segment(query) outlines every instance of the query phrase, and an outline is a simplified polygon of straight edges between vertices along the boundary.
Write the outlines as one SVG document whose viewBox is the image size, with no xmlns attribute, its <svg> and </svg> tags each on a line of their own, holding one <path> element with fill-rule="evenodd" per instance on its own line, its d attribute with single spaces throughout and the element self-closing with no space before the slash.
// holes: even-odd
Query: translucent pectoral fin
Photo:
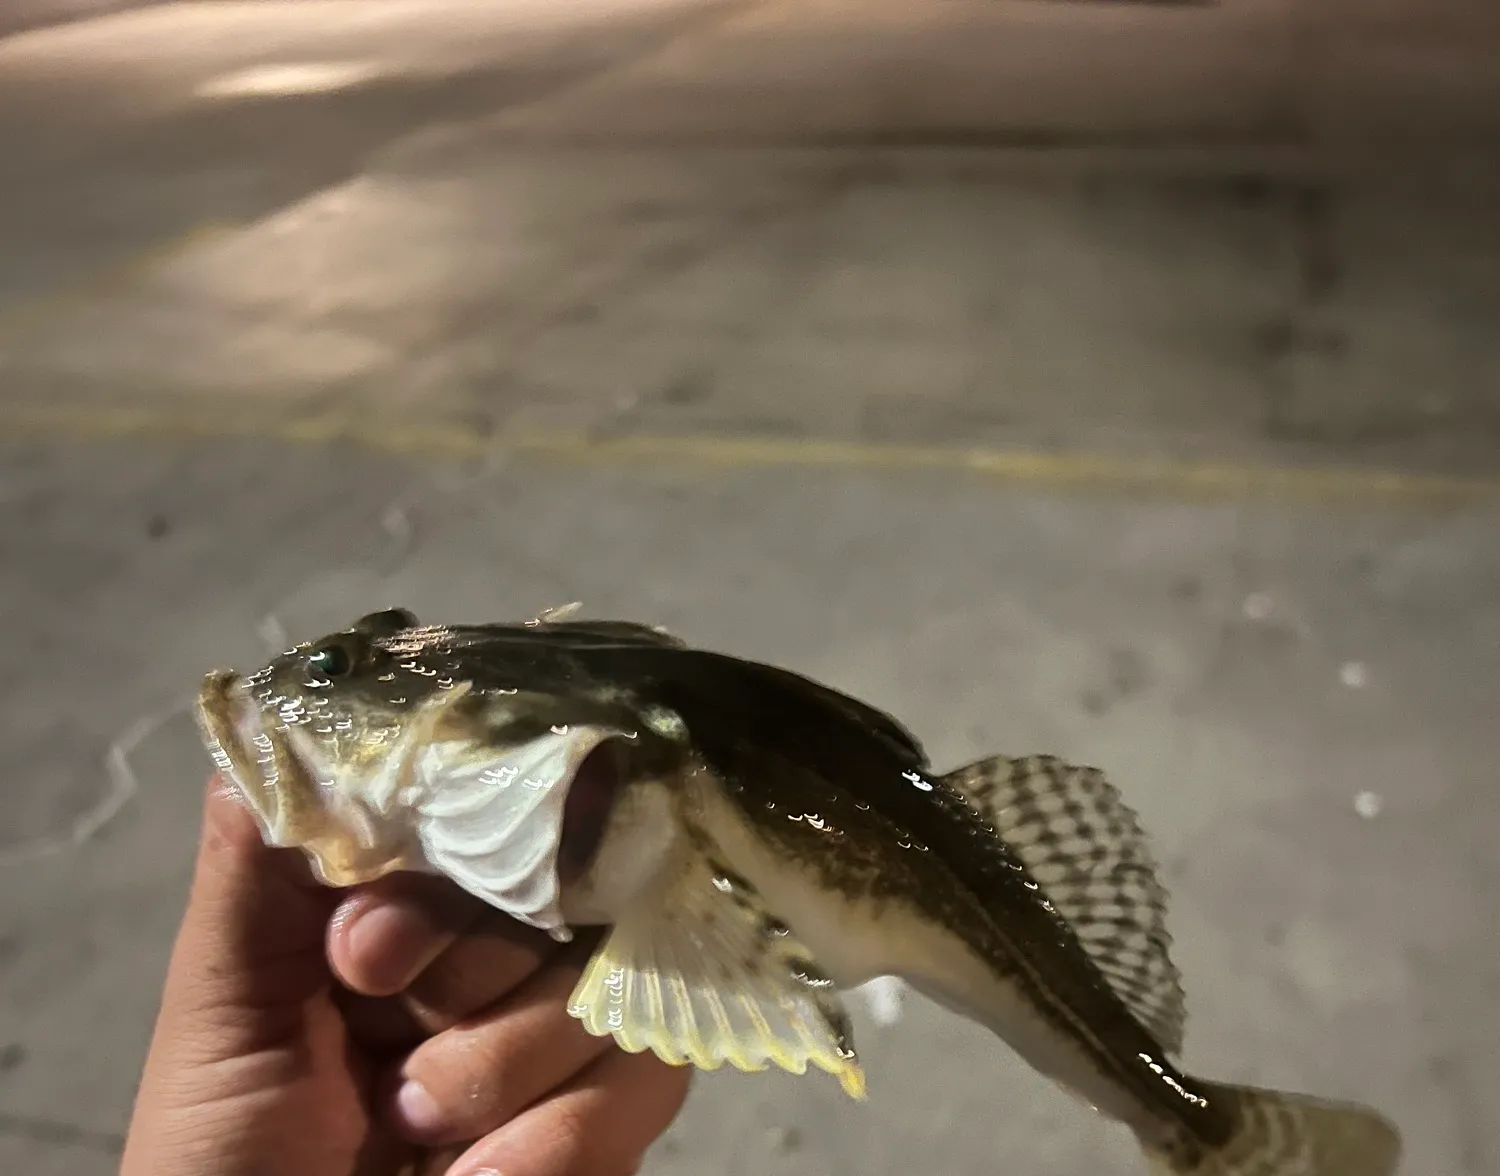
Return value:
<svg viewBox="0 0 1500 1176">
<path fill-rule="evenodd" d="M 837 1077 L 851 1098 L 864 1098 L 865 1079 L 854 1049 L 848 1017 L 836 991 L 789 929 L 773 917 L 750 886 L 697 854 L 685 858 L 658 900 L 617 924 L 594 956 L 571 997 L 569 1012 L 596 1036 L 612 1036 L 627 1052 L 651 1051 L 668 1063 L 714 1070 L 726 1062 L 743 1071 L 760 1071 L 772 1065 L 795 1074 L 805 1074 L 809 1063 Z"/>
</svg>

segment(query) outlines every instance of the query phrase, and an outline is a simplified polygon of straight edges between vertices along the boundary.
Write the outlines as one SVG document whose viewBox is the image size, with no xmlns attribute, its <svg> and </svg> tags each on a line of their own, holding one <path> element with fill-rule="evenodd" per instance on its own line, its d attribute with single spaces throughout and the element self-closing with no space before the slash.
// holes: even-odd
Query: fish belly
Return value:
<svg viewBox="0 0 1500 1176">
<path fill-rule="evenodd" d="M 712 833 L 731 867 L 757 888 L 767 905 L 790 925 L 832 981 L 845 992 L 880 976 L 897 976 L 932 1001 L 994 1033 L 1036 1070 L 1104 1114 L 1138 1129 L 1151 1131 L 1155 1119 L 1130 1094 L 1102 1071 L 1077 1041 L 1045 1019 L 1022 987 L 986 962 L 960 934 L 925 915 L 915 903 L 894 896 L 877 900 L 846 895 L 824 886 L 815 869 L 781 854 L 740 817 L 720 810 Z"/>
</svg>

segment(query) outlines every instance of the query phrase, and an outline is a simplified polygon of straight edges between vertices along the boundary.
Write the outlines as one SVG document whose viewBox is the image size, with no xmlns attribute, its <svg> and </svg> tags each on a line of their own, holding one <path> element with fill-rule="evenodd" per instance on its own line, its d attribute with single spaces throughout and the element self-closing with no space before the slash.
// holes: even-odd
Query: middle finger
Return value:
<svg viewBox="0 0 1500 1176">
<path fill-rule="evenodd" d="M 590 1035 L 567 1011 L 567 1001 L 587 960 L 592 943 L 571 944 L 551 965 L 535 973 L 504 1001 L 428 1039 L 415 1049 L 401 1069 L 402 1083 L 394 1101 L 398 1120 L 412 1141 L 432 1144 L 474 1139 L 502 1125 L 521 1110 L 565 1082 L 613 1047 L 611 1040 Z"/>
</svg>

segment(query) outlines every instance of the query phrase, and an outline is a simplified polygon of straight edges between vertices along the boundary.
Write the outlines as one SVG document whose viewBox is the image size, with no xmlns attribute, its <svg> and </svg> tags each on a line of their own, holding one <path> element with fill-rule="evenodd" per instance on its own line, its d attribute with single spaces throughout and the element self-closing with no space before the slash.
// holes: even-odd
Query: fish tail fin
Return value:
<svg viewBox="0 0 1500 1176">
<path fill-rule="evenodd" d="M 1394 1176 L 1401 1156 L 1400 1136 L 1394 1125 L 1375 1110 L 1358 1104 L 1334 1102 L 1286 1092 L 1205 1082 L 1194 1082 L 1195 1090 L 1229 1108 L 1235 1131 L 1223 1145 L 1208 1149 L 1187 1139 L 1162 1151 L 1146 1146 L 1154 1176 Z"/>
</svg>

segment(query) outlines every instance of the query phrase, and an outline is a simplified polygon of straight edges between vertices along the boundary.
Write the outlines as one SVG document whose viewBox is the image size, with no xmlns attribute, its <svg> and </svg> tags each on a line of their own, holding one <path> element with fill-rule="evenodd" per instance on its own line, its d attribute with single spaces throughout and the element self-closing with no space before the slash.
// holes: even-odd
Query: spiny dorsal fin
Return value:
<svg viewBox="0 0 1500 1176">
<path fill-rule="evenodd" d="M 582 606 L 578 601 L 544 610 L 533 620 L 525 623 L 525 627 L 541 630 L 559 631 L 572 636 L 618 639 L 634 642 L 643 642 L 676 648 L 684 647 L 685 643 L 662 626 L 655 626 L 623 620 L 603 619 L 569 619 L 576 617 Z"/>
<path fill-rule="evenodd" d="M 945 776 L 993 824 L 1073 930 L 1116 994 L 1170 1055 L 1181 1050 L 1185 1011 L 1180 976 L 1169 955 L 1171 939 L 1166 927 L 1167 892 L 1160 881 L 1137 817 L 1101 772 L 1048 756 L 994 757 L 961 768 Z"/>
<path fill-rule="evenodd" d="M 695 851 L 684 852 L 655 903 L 643 903 L 615 926 L 586 968 L 569 1002 L 569 1011 L 592 1035 L 613 1037 L 620 1047 L 632 1053 L 650 1049 L 666 1062 L 712 1070 L 727 1062 L 743 1071 L 759 1071 L 771 1064 L 795 1074 L 805 1073 L 809 1063 L 837 1076 L 848 1095 L 864 1098 L 865 1080 L 852 1044 L 852 1032 L 841 998 L 790 929 L 773 916 L 750 884 Z"/>
</svg>

